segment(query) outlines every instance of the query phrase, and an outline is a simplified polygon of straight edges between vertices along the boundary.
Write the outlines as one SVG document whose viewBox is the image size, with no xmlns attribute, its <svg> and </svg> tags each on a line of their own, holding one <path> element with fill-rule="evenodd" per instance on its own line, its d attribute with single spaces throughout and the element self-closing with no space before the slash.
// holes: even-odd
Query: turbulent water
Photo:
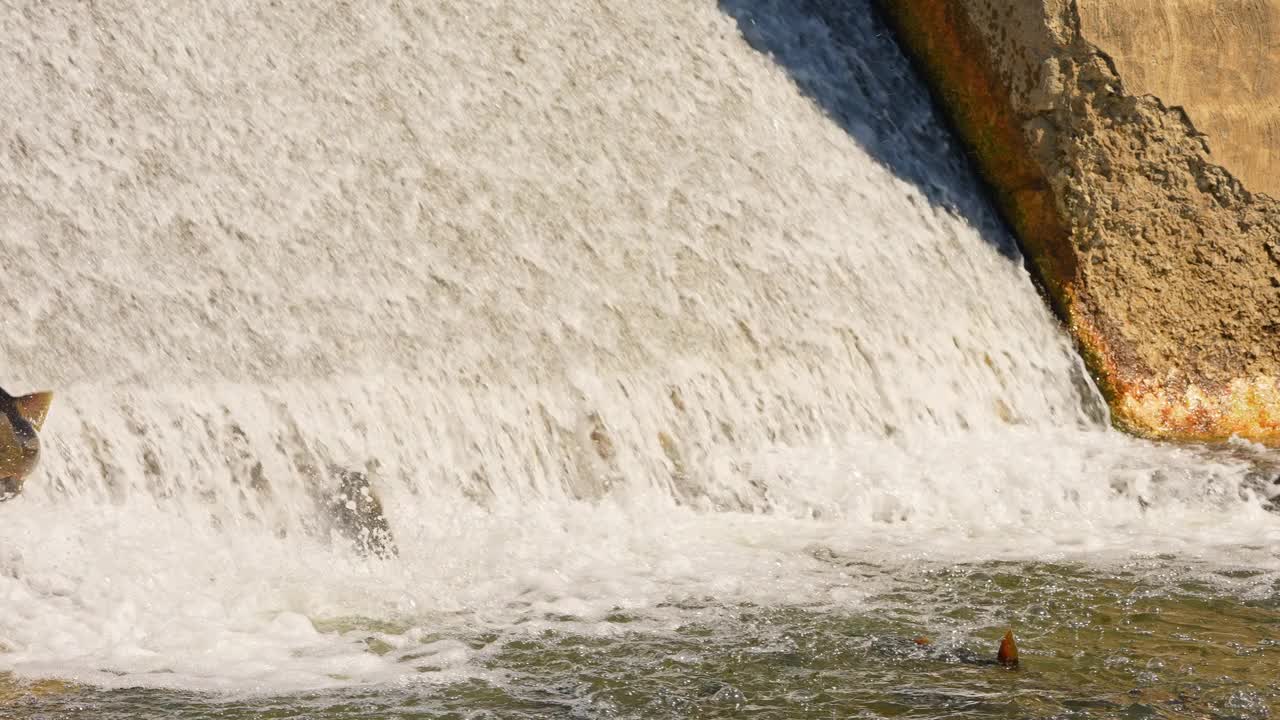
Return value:
<svg viewBox="0 0 1280 720">
<path fill-rule="evenodd" d="M 618 717 L 903 715 L 1105 716 L 1128 707 L 1261 718 L 1279 698 L 1280 638 L 1280 520 L 1265 505 L 1276 461 L 1259 447 L 1169 448 L 1109 431 L 1103 405 L 907 64 L 865 2 L 446 2 L 430 4 L 45 4 L 0 10 L 0 75 L 12 79 L 0 104 L 1 380 L 8 390 L 55 389 L 40 468 L 20 498 L 0 506 L 0 668 L 16 713 L 364 716 Z M 1010 623 L 1027 633 L 1021 689 L 970 658 Z M 372 518 L 340 479 L 358 471 L 382 505 L 391 545 L 367 543 Z"/>
</svg>

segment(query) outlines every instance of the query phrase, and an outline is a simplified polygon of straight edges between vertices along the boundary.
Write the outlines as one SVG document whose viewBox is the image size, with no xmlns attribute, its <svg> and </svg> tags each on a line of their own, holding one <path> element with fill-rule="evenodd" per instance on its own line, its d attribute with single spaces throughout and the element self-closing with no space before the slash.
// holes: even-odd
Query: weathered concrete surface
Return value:
<svg viewBox="0 0 1280 720">
<path fill-rule="evenodd" d="M 1280 0 L 1083 0 L 1079 5 L 1083 35 L 1112 57 L 1128 91 L 1134 94 L 1153 94 L 1169 105 L 1183 105 L 1198 129 L 1207 134 L 1213 157 L 1251 189 L 1280 198 Z"/>
<path fill-rule="evenodd" d="M 1076 3 L 1063 0 L 1029 3 L 1022 0 L 884 0 L 880 4 L 968 143 L 1060 313 L 1069 324 L 1111 404 L 1117 425 L 1150 437 L 1212 440 L 1235 434 L 1273 444 L 1280 443 L 1280 207 L 1269 198 L 1253 194 L 1210 157 L 1205 139 L 1182 109 L 1169 107 L 1157 97 L 1135 95 L 1125 86 L 1114 62 L 1086 37 Z"/>
</svg>

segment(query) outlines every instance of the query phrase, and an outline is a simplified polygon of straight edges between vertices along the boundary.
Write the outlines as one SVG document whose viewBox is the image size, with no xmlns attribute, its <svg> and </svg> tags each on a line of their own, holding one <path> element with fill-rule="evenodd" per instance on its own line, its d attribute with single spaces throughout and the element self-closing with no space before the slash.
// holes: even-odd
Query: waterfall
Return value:
<svg viewBox="0 0 1280 720">
<path fill-rule="evenodd" d="M 610 3 L 447 1 L 420 7 L 394 2 L 189 5 L 168 12 L 108 3 L 0 11 L 4 100 L 0 193 L 4 386 L 13 392 L 54 389 L 41 464 L 20 498 L 0 506 L 0 670 L 180 687 L 301 687 L 396 677 L 401 665 L 363 652 L 346 633 L 316 628 L 317 618 L 397 618 L 397 642 L 412 643 L 453 622 L 504 627 L 552 612 L 592 619 L 617 607 L 653 607 L 674 596 L 735 593 L 764 601 L 829 600 L 823 580 L 774 567 L 818 541 L 889 558 L 920 538 L 998 553 L 1129 546 L 1135 537 L 1194 544 L 1228 512 L 1242 534 L 1274 526 L 1249 491 L 1255 448 L 1228 455 L 1157 447 L 1112 433 L 1096 392 L 910 67 L 863 1 L 839 17 L 806 6 L 750 0 Z M 379 500 L 398 555 L 369 556 L 340 531 L 344 473 L 359 473 Z M 465 649 L 433 649 L 440 672 L 478 672 Z"/>
</svg>

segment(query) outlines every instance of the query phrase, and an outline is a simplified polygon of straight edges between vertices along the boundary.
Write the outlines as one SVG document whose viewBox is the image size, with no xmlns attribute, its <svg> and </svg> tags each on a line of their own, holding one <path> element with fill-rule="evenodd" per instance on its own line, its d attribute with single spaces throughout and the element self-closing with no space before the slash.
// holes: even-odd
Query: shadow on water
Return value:
<svg viewBox="0 0 1280 720">
<path fill-rule="evenodd" d="M 1003 256 L 1022 261 L 1010 231 L 999 221 L 963 151 L 938 114 L 925 87 L 869 0 L 718 0 L 722 10 L 736 20 L 745 41 L 787 70 L 795 84 L 871 155 L 897 176 L 917 186 L 930 202 L 970 221 Z"/>
</svg>

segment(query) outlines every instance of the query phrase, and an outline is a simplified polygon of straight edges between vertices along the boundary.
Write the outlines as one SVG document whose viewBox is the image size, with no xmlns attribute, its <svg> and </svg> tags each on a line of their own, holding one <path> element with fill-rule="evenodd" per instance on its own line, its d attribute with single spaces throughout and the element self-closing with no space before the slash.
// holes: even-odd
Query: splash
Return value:
<svg viewBox="0 0 1280 720">
<path fill-rule="evenodd" d="M 852 16 L 839 30 L 800 9 L 736 3 L 729 16 L 706 4 L 444 3 L 428 14 L 388 4 L 360 10 L 294 6 L 140 16 L 51 8 L 0 26 L 14 55 L 1 58 L 25 160 L 0 167 L 6 260 L 4 365 L 17 382 L 57 386 L 61 404 L 46 426 L 43 466 L 20 498 L 0 508 L 0 670 L 118 686 L 271 692 L 393 682 L 439 682 L 494 675 L 464 633 L 528 634 L 555 622 L 607 637 L 611 613 L 627 611 L 660 629 L 691 597 L 857 609 L 867 596 L 839 580 L 838 562 L 894 563 L 1169 552 L 1271 562 L 1248 548 L 1278 539 L 1261 449 L 1164 449 L 1110 433 L 1100 401 L 901 56 L 869 17 Z M 376 495 L 396 552 L 371 552 L 346 514 L 353 473 Z"/>
</svg>

